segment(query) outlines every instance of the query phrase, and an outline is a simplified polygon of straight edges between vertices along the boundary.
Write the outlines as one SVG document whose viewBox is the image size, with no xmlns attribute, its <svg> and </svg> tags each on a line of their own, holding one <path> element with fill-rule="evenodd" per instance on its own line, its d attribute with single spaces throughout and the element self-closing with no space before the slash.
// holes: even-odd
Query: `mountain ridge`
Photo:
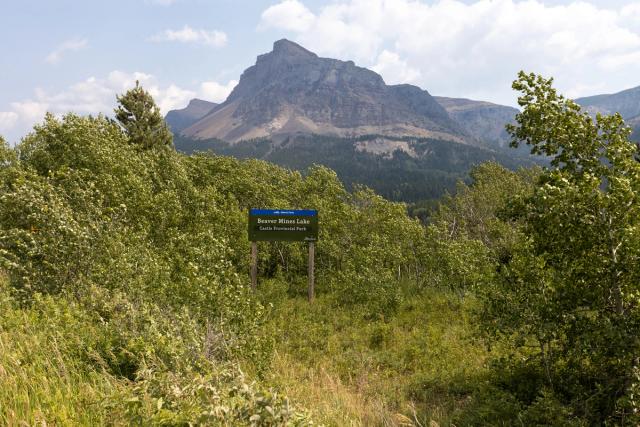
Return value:
<svg viewBox="0 0 640 427">
<path fill-rule="evenodd" d="M 413 85 L 387 85 L 380 75 L 371 70 L 356 66 L 354 62 L 321 57 L 293 42 L 283 39 L 275 42 L 272 51 L 258 56 L 256 63 L 243 72 L 237 85 L 226 100 L 196 122 L 179 132 L 184 136 L 196 139 L 216 138 L 234 143 L 244 140 L 264 137 L 281 139 L 287 136 L 303 134 L 323 134 L 341 137 L 353 137 L 371 134 L 387 136 L 435 138 L 463 143 L 473 143 L 473 139 L 448 114 L 427 91 Z"/>
<path fill-rule="evenodd" d="M 435 96 L 436 101 L 447 111 L 451 118 L 460 124 L 468 134 L 477 139 L 483 145 L 489 148 L 507 148 L 509 144 L 510 138 L 505 128 L 506 124 L 515 122 L 515 117 L 519 110 L 515 108 L 485 101 L 473 100 L 465 98 L 456 98 L 439 96 Z"/>
<path fill-rule="evenodd" d="M 206 115 L 218 105 L 218 104 L 200 99 L 196 98 L 190 100 L 187 106 L 183 108 L 169 111 L 165 117 L 165 120 L 174 134 L 175 133 L 179 133 L 184 129 L 188 127 Z"/>
<path fill-rule="evenodd" d="M 274 42 L 272 51 L 258 56 L 255 64 L 243 71 L 239 82 L 224 102 L 217 104 L 193 98 L 187 107 L 169 112 L 165 118 L 174 133 L 197 140 L 218 139 L 233 143 L 258 138 L 281 140 L 298 135 L 322 135 L 351 138 L 367 135 L 376 135 L 390 140 L 388 150 L 398 145 L 393 139 L 409 137 L 438 139 L 479 146 L 490 149 L 506 149 L 510 140 L 504 125 L 514 122 L 518 109 L 485 101 L 431 95 L 428 91 L 409 84 L 387 85 L 380 75 L 353 62 L 321 57 L 286 38 Z M 619 112 L 633 129 L 632 138 L 640 141 L 640 86 L 614 93 L 575 98 L 576 102 L 592 115 L 597 113 L 610 114 Z M 521 148 L 519 154 L 526 154 Z"/>
<path fill-rule="evenodd" d="M 574 101 L 586 108 L 592 114 L 598 113 L 607 114 L 611 114 L 619 112 L 625 120 L 632 119 L 640 115 L 640 86 L 627 89 L 611 94 L 602 94 L 578 98 Z"/>
<path fill-rule="evenodd" d="M 576 102 L 586 109 L 588 113 L 594 116 L 598 113 L 610 115 L 617 112 L 621 114 L 627 125 L 632 128 L 631 140 L 636 141 L 640 141 L 640 85 L 611 94 L 604 94 L 585 97 L 575 99 Z"/>
</svg>

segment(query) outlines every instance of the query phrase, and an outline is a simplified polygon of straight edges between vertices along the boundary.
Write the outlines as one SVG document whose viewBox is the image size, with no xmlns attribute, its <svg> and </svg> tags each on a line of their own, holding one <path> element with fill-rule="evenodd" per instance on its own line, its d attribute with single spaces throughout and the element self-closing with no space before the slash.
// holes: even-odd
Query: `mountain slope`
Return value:
<svg viewBox="0 0 640 427">
<path fill-rule="evenodd" d="M 574 99 L 577 103 L 586 108 L 589 112 L 594 113 L 612 114 L 618 111 L 625 119 L 630 119 L 640 115 L 640 86 L 629 89 L 613 94 L 606 94 Z"/>
<path fill-rule="evenodd" d="M 287 136 L 303 134 L 319 134 L 343 137 L 354 137 L 364 135 L 408 136 L 439 139 L 466 143 L 473 142 L 460 125 L 454 121 L 429 93 L 415 86 L 407 85 L 388 86 L 378 74 L 370 70 L 357 66 L 352 62 L 319 57 L 315 54 L 292 42 L 283 39 L 274 43 L 273 51 L 259 56 L 255 64 L 243 72 L 238 84 L 226 100 L 197 122 L 182 131 L 183 136 L 196 139 L 216 138 L 231 142 L 263 137 L 283 139 Z"/>
<path fill-rule="evenodd" d="M 635 117 L 634 117 L 626 121 L 627 124 L 632 127 L 633 131 L 631 137 L 632 141 L 640 141 L 640 115 Z"/>
<path fill-rule="evenodd" d="M 611 114 L 619 112 L 625 120 L 627 124 L 632 127 L 633 131 L 631 139 L 635 141 L 640 141 L 640 86 L 612 94 L 607 94 L 581 98 L 574 100 L 586 109 L 590 114 L 595 115 L 596 113 Z"/>
<path fill-rule="evenodd" d="M 192 99 L 186 107 L 182 109 L 169 111 L 165 117 L 165 120 L 174 133 L 179 133 L 184 129 L 190 126 L 206 115 L 218 105 L 218 104 L 198 99 Z"/>
<path fill-rule="evenodd" d="M 447 192 L 454 193 L 458 180 L 466 180 L 468 171 L 475 165 L 488 161 L 495 161 L 510 169 L 542 163 L 541 159 L 521 156 L 514 150 L 492 150 L 472 145 L 434 139 L 408 138 L 388 138 L 370 135 L 353 138 L 345 138 L 317 135 L 299 135 L 277 142 L 267 139 L 256 139 L 239 143 L 230 143 L 215 139 L 196 140 L 177 135 L 175 141 L 176 148 L 183 153 L 206 151 L 238 158 L 253 158 L 265 160 L 292 169 L 302 171 L 315 164 L 327 166 L 335 171 L 342 182 L 350 189 L 357 184 L 364 184 L 390 200 L 413 202 L 429 199 L 437 199 Z"/>
<path fill-rule="evenodd" d="M 508 147 L 510 139 L 505 129 L 505 124 L 512 123 L 515 119 L 515 115 L 519 112 L 516 108 L 495 104 L 489 102 L 472 100 L 459 98 L 439 97 L 436 96 L 435 99 L 448 113 L 451 118 L 461 125 L 468 134 L 474 137 L 483 145 L 492 148 L 504 148 Z"/>
<path fill-rule="evenodd" d="M 472 166 L 491 159 L 513 168 L 539 161 L 512 149 L 505 150 L 504 124 L 511 121 L 517 110 L 489 103 L 449 98 L 434 98 L 426 91 L 414 85 L 387 85 L 379 74 L 365 68 L 358 67 L 351 61 L 322 58 L 287 39 L 274 42 L 273 51 L 259 56 L 255 64 L 244 71 L 237 85 L 225 101 L 175 137 L 176 149 L 184 152 L 207 151 L 242 158 L 258 158 L 301 171 L 314 164 L 325 165 L 335 170 L 346 185 L 365 184 L 388 198 L 410 202 L 438 198 L 446 191 L 453 192 L 459 179 L 467 179 L 467 173 Z"/>
</svg>

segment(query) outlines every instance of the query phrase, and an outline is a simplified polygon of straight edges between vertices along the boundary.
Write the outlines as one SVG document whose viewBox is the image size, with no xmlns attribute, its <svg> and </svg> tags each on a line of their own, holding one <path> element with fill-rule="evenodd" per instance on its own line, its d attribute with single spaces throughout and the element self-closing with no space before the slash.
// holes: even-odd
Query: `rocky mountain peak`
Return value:
<svg viewBox="0 0 640 427">
<path fill-rule="evenodd" d="M 353 62 L 321 57 L 299 45 L 286 39 L 275 41 L 271 52 L 258 56 L 256 63 L 243 72 L 237 85 L 225 102 L 183 132 L 185 136 L 198 139 L 217 138 L 232 142 L 261 137 L 282 137 L 298 134 L 318 134 L 339 136 L 384 135 L 398 137 L 428 137 L 459 142 L 468 142 L 468 135 L 446 112 L 427 91 L 411 85 L 387 86 L 379 74 L 371 70 L 357 66 Z"/>
<path fill-rule="evenodd" d="M 296 43 L 291 41 L 287 39 L 281 39 L 273 43 L 273 48 L 272 52 L 262 56 L 273 55 L 281 57 L 284 56 L 293 56 L 312 59 L 319 57 L 314 53 L 309 51 Z"/>
<path fill-rule="evenodd" d="M 176 110 L 169 111 L 165 118 L 170 127 L 173 132 L 178 133 L 195 123 L 214 109 L 218 104 L 195 98 L 194 97 L 185 108 Z"/>
<path fill-rule="evenodd" d="M 210 110 L 215 106 L 215 104 L 211 102 L 196 98 L 190 100 L 186 108 L 192 108 L 190 109 L 198 108 L 202 108 Z"/>
</svg>

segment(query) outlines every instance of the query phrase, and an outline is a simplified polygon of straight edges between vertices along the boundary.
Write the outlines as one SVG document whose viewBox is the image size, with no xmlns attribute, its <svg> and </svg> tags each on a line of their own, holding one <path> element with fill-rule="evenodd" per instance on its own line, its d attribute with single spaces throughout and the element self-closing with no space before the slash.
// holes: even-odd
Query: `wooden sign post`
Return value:
<svg viewBox="0 0 640 427">
<path fill-rule="evenodd" d="M 315 243 L 318 238 L 318 214 L 316 210 L 283 210 L 249 209 L 248 233 L 251 244 L 251 259 L 250 272 L 252 289 L 257 289 L 257 241 L 307 241 L 309 246 L 308 271 L 308 300 L 313 302 L 315 289 L 314 272 Z"/>
<path fill-rule="evenodd" d="M 257 242 L 253 241 L 251 244 L 251 265 L 250 269 L 251 281 L 251 286 L 254 291 L 257 289 Z"/>
<path fill-rule="evenodd" d="M 312 302 L 314 298 L 314 270 L 315 244 L 312 240 L 308 245 L 309 254 L 308 257 L 308 298 L 309 302 Z"/>
</svg>

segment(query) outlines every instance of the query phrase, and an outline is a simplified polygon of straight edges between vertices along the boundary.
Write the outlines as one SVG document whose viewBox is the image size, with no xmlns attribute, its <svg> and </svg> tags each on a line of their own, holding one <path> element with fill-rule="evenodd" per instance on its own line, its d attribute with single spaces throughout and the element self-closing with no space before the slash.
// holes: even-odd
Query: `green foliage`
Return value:
<svg viewBox="0 0 640 427">
<path fill-rule="evenodd" d="M 10 421 L 103 424 L 110 418 L 116 423 L 217 423 L 257 425 L 308 425 L 308 417 L 275 392 L 248 378 L 263 380 L 268 376 L 277 334 L 267 327 L 272 303 L 303 294 L 306 280 L 306 247 L 302 244 L 260 243 L 261 289 L 275 282 L 287 284 L 254 296 L 248 285 L 247 208 L 252 207 L 316 208 L 321 212 L 321 235 L 316 247 L 317 294 L 331 294 L 337 310 L 352 310 L 367 319 L 391 318 L 401 303 L 398 280 L 419 263 L 415 249 L 423 235 L 418 221 L 407 218 L 405 205 L 388 202 L 365 188 L 349 194 L 332 170 L 319 166 L 311 167 L 304 176 L 261 161 L 202 155 L 186 157 L 171 150 L 143 149 L 131 140 L 135 134 L 104 117 L 82 117 L 70 113 L 60 120 L 49 114 L 14 150 L 3 143 L 0 147 L 0 271 L 7 281 L 1 297 L 10 306 L 0 324 L 6 340 L 25 341 L 25 348 L 0 349 L 0 360 L 14 360 L 13 352 L 28 352 L 28 331 L 40 329 L 48 322 L 49 329 L 36 335 L 34 347 L 59 351 L 58 363 L 74 367 L 77 377 L 60 375 L 42 353 L 32 355 L 36 365 L 19 379 L 0 376 L 0 387 L 12 383 L 10 390 L 25 397 L 13 405 Z M 39 374 L 50 387 L 30 390 L 30 383 Z M 82 399 L 65 402 L 58 398 L 61 391 L 83 395 Z M 79 412 L 82 405 L 92 405 L 93 416 L 83 417 Z M 10 394 L 0 395 L 1 406 L 9 405 Z"/>
<path fill-rule="evenodd" d="M 553 169 L 509 170 L 495 163 L 480 164 L 438 206 L 417 205 L 413 212 L 429 224 L 408 217 L 406 204 L 389 202 L 368 188 L 340 183 L 346 172 L 372 172 L 357 162 L 382 161 L 328 137 L 339 172 L 309 163 L 306 154 L 320 152 L 315 139 L 290 141 L 264 152 L 305 171 L 290 171 L 264 161 L 201 154 L 188 156 L 161 147 L 169 146 L 152 100 L 140 86 L 119 98 L 122 126 L 104 117 L 49 116 L 14 149 L 0 139 L 0 424 L 147 425 L 310 425 L 312 417 L 327 425 L 554 425 L 563 426 L 637 424 L 640 386 L 638 290 L 640 154 L 619 117 L 597 117 L 595 122 L 554 91 L 549 80 L 523 74 L 513 87 L 523 92 L 517 125 L 510 128 L 514 140 L 530 143 L 534 151 L 551 157 Z M 318 209 L 321 239 L 316 244 L 316 301 L 306 302 L 307 245 L 301 243 L 259 242 L 259 292 L 251 292 L 248 283 L 247 209 L 254 207 Z M 418 149 L 438 151 L 426 164 L 396 152 L 388 161 L 405 171 L 455 158 L 436 140 L 413 141 Z M 449 183 L 476 159 L 472 149 L 463 152 Z M 288 158 L 291 148 L 301 149 L 300 158 Z M 480 331 L 489 353 L 471 332 Z M 249 153 L 256 141 L 238 149 Z M 414 186 L 424 185 L 420 171 Z M 388 175 L 375 177 L 390 185 Z M 410 185 L 403 194 L 417 194 Z"/>
<path fill-rule="evenodd" d="M 140 86 L 138 81 L 136 81 L 136 86 L 117 98 L 119 105 L 115 110 L 115 117 L 122 126 L 127 134 L 130 143 L 143 149 L 147 149 L 155 147 L 171 146 L 173 141 L 173 136 L 160 111 L 150 94 Z"/>
<path fill-rule="evenodd" d="M 485 162 L 496 161 L 511 169 L 545 162 L 542 158 L 520 157 L 512 152 L 488 150 L 478 147 L 433 139 L 409 138 L 403 139 L 419 156 L 412 156 L 400 150 L 383 156 L 358 149 L 360 142 L 377 139 L 381 136 L 371 135 L 354 138 L 342 138 L 318 135 L 294 137 L 282 143 L 277 143 L 263 139 L 245 141 L 241 144 L 231 144 L 218 140 L 191 140 L 182 136 L 176 136 L 175 144 L 177 150 L 187 153 L 211 151 L 218 154 L 240 158 L 258 158 L 295 170 L 304 171 L 315 164 L 320 164 L 334 170 L 349 191 L 362 184 L 372 188 L 376 193 L 390 200 L 409 202 L 435 201 L 448 192 L 455 192 L 458 180 L 469 180 L 468 172 L 475 165 Z"/>
<path fill-rule="evenodd" d="M 12 287 L 28 301 L 33 292 L 79 294 L 88 286 L 96 285 L 111 290 L 120 290 L 145 300 L 152 300 L 176 311 L 185 305 L 204 322 L 214 320 L 237 337 L 231 340 L 238 351 L 258 360 L 266 360 L 267 355 L 258 357 L 259 348 L 267 349 L 271 344 L 256 337 L 263 309 L 248 293 L 229 258 L 232 251 L 214 221 L 222 216 L 214 191 L 200 192 L 191 182 L 181 156 L 169 151 L 140 151 L 126 143 L 122 133 L 115 124 L 103 118 L 85 118 L 69 115 L 60 122 L 51 116 L 20 145 L 20 161 L 1 186 L 0 237 L 3 264 L 11 278 Z"/>
<path fill-rule="evenodd" d="M 312 424 L 307 413 L 298 410 L 276 392 L 260 389 L 256 384 L 247 382 L 243 373 L 235 368 L 218 369 L 204 376 L 193 373 L 189 374 L 157 373 L 152 370 L 143 371 L 130 394 L 122 396 L 128 422 L 135 424 L 168 425 L 226 425 L 249 426 L 306 426 Z"/>
<path fill-rule="evenodd" d="M 414 248 L 420 243 L 424 231 L 417 221 L 409 219 L 405 213 L 405 205 L 388 202 L 369 190 L 361 189 L 351 196 L 351 209 L 344 210 L 333 215 L 338 221 L 333 221 L 339 241 L 330 248 L 329 256 L 322 261 L 332 267 L 324 274 L 339 304 L 349 306 L 357 304 L 366 318 L 389 316 L 395 309 L 400 301 L 400 290 L 397 282 L 404 270 L 405 273 L 418 262 Z"/>
<path fill-rule="evenodd" d="M 330 295 L 321 295 L 311 307 L 302 299 L 288 299 L 274 307 L 271 325 L 280 338 L 276 345 L 278 357 L 271 381 L 290 396 L 312 410 L 317 421 L 330 426 L 364 425 L 427 425 L 432 420 L 448 426 L 453 415 L 464 410 L 477 383 L 482 377 L 485 352 L 482 345 L 469 339 L 473 329 L 470 310 L 477 303 L 472 297 L 461 301 L 455 293 L 430 288 L 419 292 L 414 283 L 404 282 L 402 297 L 394 311 L 387 316 L 363 317 L 359 306 L 352 307 L 338 306 Z"/>
<path fill-rule="evenodd" d="M 458 238 L 465 237 L 481 241 L 485 246 L 495 249 L 511 234 L 509 225 L 499 218 L 499 213 L 510 200 L 519 195 L 528 193 L 532 191 L 534 182 L 541 170 L 537 168 L 527 169 L 521 169 L 516 172 L 509 170 L 494 162 L 488 162 L 475 167 L 469 173 L 472 180 L 470 185 L 459 183 L 454 196 L 447 196 L 443 198 L 436 211 L 430 218 L 432 224 L 446 226 L 446 231 L 451 238 Z"/>
<path fill-rule="evenodd" d="M 334 277 L 332 286 L 335 290 L 336 299 L 339 305 L 355 310 L 359 308 L 365 318 L 383 318 L 388 317 L 394 313 L 401 300 L 400 290 L 389 272 L 376 269 L 363 269 L 350 265 L 345 271 L 337 272 Z"/>
<path fill-rule="evenodd" d="M 151 303 L 132 302 L 122 293 L 110 294 L 96 287 L 76 301 L 58 297 L 35 295 L 29 308 L 20 308 L 10 296 L 4 280 L 0 280 L 0 421 L 3 425 L 38 424 L 83 425 L 121 425 L 130 424 L 163 425 L 205 424 L 212 425 L 310 425 L 309 417 L 276 392 L 250 382 L 234 363 L 225 362 L 219 346 L 224 346 L 224 339 L 198 324 L 188 311 L 172 314 Z"/>
<path fill-rule="evenodd" d="M 597 116 L 594 121 L 573 102 L 557 94 L 551 80 L 522 72 L 513 87 L 522 93 L 519 102 L 523 109 L 509 130 L 515 143 L 526 142 L 536 152 L 551 156 L 553 168 L 542 173 L 532 195 L 521 197 L 511 205 L 511 216 L 522 221 L 522 237 L 484 291 L 483 330 L 490 339 L 511 342 L 512 363 L 521 358 L 532 375 L 528 396 L 519 396 L 526 404 L 540 407 L 568 405 L 571 415 L 595 424 L 636 424 L 636 373 L 638 362 L 640 328 L 638 305 L 639 288 L 640 224 L 640 165 L 637 161 L 638 149 L 628 138 L 630 132 L 619 115 Z M 538 408 L 538 417 L 549 411 Z"/>
<path fill-rule="evenodd" d="M 459 183 L 455 196 L 445 196 L 431 217 L 426 232 L 426 241 L 421 247 L 421 258 L 430 278 L 430 283 L 463 292 L 476 288 L 490 276 L 496 264 L 509 259 L 513 247 L 518 241 L 518 234 L 514 232 L 514 222 L 500 215 L 508 201 L 517 196 L 533 192 L 533 181 L 540 172 L 538 168 L 524 169 L 514 172 L 494 163 L 485 163 L 471 170 L 470 175 L 473 179 L 470 185 Z"/>
</svg>

